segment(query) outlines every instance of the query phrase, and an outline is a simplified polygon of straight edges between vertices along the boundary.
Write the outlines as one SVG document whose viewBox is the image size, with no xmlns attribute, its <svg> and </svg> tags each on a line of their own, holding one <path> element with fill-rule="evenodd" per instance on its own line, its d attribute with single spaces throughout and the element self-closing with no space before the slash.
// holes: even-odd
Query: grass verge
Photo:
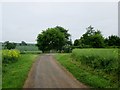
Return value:
<svg viewBox="0 0 120 90">
<path fill-rule="evenodd" d="M 110 80 L 103 77 L 102 75 L 96 74 L 98 72 L 95 72 L 89 69 L 88 71 L 85 67 L 86 66 L 79 66 L 79 63 L 76 61 L 72 60 L 71 55 L 72 54 L 57 54 L 55 55 L 56 61 L 57 59 L 60 63 L 62 65 L 70 72 L 71 72 L 76 79 L 85 84 L 91 87 L 96 88 L 117 88 L 117 85 L 119 84 L 110 81 Z"/>
<path fill-rule="evenodd" d="M 22 54 L 18 61 L 14 63 L 11 63 L 6 66 L 1 67 L 5 70 L 4 71 L 2 75 L 2 88 L 22 88 L 24 84 L 24 82 L 26 79 L 29 71 L 32 65 L 32 63 L 37 59 L 35 58 L 39 55 L 31 54 Z"/>
</svg>

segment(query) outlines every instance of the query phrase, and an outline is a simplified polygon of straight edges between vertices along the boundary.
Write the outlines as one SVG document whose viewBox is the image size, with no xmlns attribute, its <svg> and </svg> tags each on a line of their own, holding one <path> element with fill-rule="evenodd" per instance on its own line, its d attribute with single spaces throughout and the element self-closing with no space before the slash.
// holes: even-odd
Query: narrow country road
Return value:
<svg viewBox="0 0 120 90">
<path fill-rule="evenodd" d="M 44 54 L 42 55 L 41 55 L 33 65 L 29 73 L 27 80 L 26 80 L 24 85 L 23 88 L 87 88 L 86 86 L 79 82 L 65 69 L 55 60 L 54 59 L 52 54 Z"/>
</svg>

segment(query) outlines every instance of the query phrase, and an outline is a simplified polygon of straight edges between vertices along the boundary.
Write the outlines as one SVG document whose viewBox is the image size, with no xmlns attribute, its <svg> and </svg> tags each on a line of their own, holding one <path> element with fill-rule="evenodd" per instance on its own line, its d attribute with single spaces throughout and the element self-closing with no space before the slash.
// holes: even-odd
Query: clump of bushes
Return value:
<svg viewBox="0 0 120 90">
<path fill-rule="evenodd" d="M 72 50 L 71 46 L 64 46 L 62 52 L 67 53 L 71 53 L 72 51 Z"/>
<path fill-rule="evenodd" d="M 7 50 L 2 50 L 2 63 L 8 63 L 17 61 L 20 56 L 20 51 L 18 50 L 13 49 L 15 50 L 9 50 L 5 49 Z"/>
</svg>

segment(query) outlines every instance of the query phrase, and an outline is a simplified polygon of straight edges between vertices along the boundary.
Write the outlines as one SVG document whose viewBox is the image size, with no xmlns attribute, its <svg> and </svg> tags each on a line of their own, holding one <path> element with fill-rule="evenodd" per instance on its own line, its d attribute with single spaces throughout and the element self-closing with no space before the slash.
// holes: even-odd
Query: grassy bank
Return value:
<svg viewBox="0 0 120 90">
<path fill-rule="evenodd" d="M 100 88 L 117 88 L 118 86 L 117 78 L 119 78 L 113 73 L 112 75 L 111 73 L 109 74 L 103 71 L 105 70 L 101 69 L 103 70 L 92 68 L 94 67 L 89 66 L 89 63 L 88 65 L 84 63 L 81 63 L 80 59 L 82 58 L 79 56 L 84 53 L 85 53 L 85 51 L 82 53 L 81 51 L 81 54 L 80 53 L 80 52 L 75 50 L 76 53 L 72 52 L 71 54 L 56 54 L 55 58 L 62 64 L 60 65 L 63 65 L 68 71 L 72 73 L 74 77 L 81 82 L 82 82 L 91 87 Z M 94 54 L 92 53 L 88 53 L 89 54 Z M 106 53 L 104 56 L 107 56 Z M 86 53 L 86 55 L 87 57 L 87 53 Z M 98 54 L 97 51 L 96 53 Z M 97 56 L 96 59 L 97 61 Z M 99 59 L 98 62 L 99 64 Z M 103 57 L 103 55 L 101 56 Z M 77 55 L 77 59 L 76 57 Z M 116 63 L 115 61 L 114 63 Z"/>
<path fill-rule="evenodd" d="M 39 55 L 31 54 L 22 54 L 18 61 L 14 63 L 10 63 L 6 65 L 8 66 L 4 65 L 3 65 L 2 69 L 3 67 L 2 82 L 2 88 L 22 88 L 25 80 L 26 80 L 28 73 L 32 65 L 32 63 L 37 59 L 35 58 Z"/>
</svg>

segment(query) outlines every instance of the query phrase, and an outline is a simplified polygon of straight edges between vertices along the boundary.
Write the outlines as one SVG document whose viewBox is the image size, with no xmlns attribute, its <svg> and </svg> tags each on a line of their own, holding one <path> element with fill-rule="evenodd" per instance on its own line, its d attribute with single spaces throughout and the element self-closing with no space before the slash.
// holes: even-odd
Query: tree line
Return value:
<svg viewBox="0 0 120 90">
<path fill-rule="evenodd" d="M 116 47 L 120 47 L 120 37 L 116 36 L 117 35 L 112 35 L 105 38 L 102 36 L 104 35 L 102 35 L 100 30 L 94 30 L 94 27 L 90 26 L 89 27 L 85 29 L 87 30 L 86 33 L 83 34 L 81 38 L 80 36 L 80 39 L 76 39 L 74 42 L 74 46 L 77 46 L 81 48 L 101 48 Z"/>
<path fill-rule="evenodd" d="M 40 34 L 38 34 L 37 38 L 37 42 L 36 46 L 37 45 L 40 51 L 41 49 L 44 52 L 48 51 L 48 52 L 52 50 L 59 52 L 69 52 L 74 48 L 101 48 L 116 47 L 120 47 L 120 37 L 116 36 L 117 35 L 112 35 L 107 38 L 104 38 L 103 35 L 102 35 L 100 30 L 94 30 L 94 27 L 90 26 L 87 28 L 85 29 L 87 30 L 86 33 L 83 34 L 80 38 L 75 40 L 73 44 L 71 38 L 71 34 L 67 32 L 69 31 L 68 30 L 60 26 L 56 26 L 56 27 L 45 29 L 47 30 L 43 30 Z"/>
<path fill-rule="evenodd" d="M 21 43 L 18 43 L 6 41 L 3 43 L 2 42 L 2 47 L 5 49 L 10 49 L 8 50 L 13 49 L 15 49 L 17 45 L 23 46 L 27 46 L 28 45 L 25 41 L 21 41 Z"/>
<path fill-rule="evenodd" d="M 39 50 L 41 50 L 43 52 L 48 52 L 52 51 L 59 52 L 71 52 L 72 49 L 77 48 L 119 48 L 120 46 L 120 37 L 116 36 L 117 35 L 112 35 L 105 38 L 102 36 L 104 35 L 102 35 L 100 30 L 94 30 L 94 27 L 90 26 L 86 28 L 86 32 L 79 38 L 75 40 L 74 41 L 72 44 L 71 35 L 72 34 L 68 33 L 68 30 L 60 26 L 56 26 L 56 27 L 45 29 L 47 30 L 43 30 L 40 34 L 38 34 L 37 38 L 37 42 L 36 46 L 38 46 Z M 21 46 L 25 46 L 29 45 L 24 41 L 21 41 L 21 43 L 16 43 L 7 41 L 2 44 L 2 45 L 4 48 L 5 49 L 15 49 L 18 44 Z"/>
</svg>

